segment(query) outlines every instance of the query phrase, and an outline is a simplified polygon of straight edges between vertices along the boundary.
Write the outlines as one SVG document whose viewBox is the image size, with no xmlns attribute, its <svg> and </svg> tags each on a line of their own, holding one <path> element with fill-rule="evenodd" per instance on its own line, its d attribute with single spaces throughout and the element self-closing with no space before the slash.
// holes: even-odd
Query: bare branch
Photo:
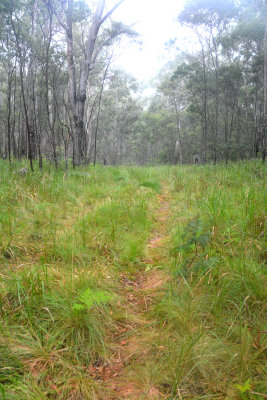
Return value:
<svg viewBox="0 0 267 400">
<path fill-rule="evenodd" d="M 58 15 L 57 11 L 53 5 L 51 0 L 42 0 L 49 10 L 49 6 L 50 8 L 57 19 L 60 25 L 67 31 L 68 27 L 67 26 L 62 20 L 60 16 Z"/>
<path fill-rule="evenodd" d="M 119 4 L 121 4 L 126 0 L 120 0 L 119 2 L 115 4 L 113 8 L 101 19 L 100 24 L 101 26 L 105 20 L 121 5 Z"/>
</svg>

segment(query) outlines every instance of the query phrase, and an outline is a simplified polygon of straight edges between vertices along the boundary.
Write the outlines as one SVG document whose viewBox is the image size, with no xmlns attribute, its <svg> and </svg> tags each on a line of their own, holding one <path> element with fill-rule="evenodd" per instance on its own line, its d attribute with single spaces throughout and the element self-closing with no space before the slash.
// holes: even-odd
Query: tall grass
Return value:
<svg viewBox="0 0 267 400">
<path fill-rule="evenodd" d="M 126 326 L 135 310 L 127 309 L 124 293 L 124 276 L 132 280 L 137 272 L 146 271 L 147 242 L 153 231 L 158 218 L 157 195 L 163 190 L 168 192 L 169 214 L 167 225 L 167 247 L 159 248 L 153 266 L 164 268 L 170 276 L 169 283 L 155 294 L 145 317 L 149 322 L 137 334 L 146 347 L 144 356 L 136 356 L 128 367 L 131 375 L 145 390 L 141 398 L 153 398 L 153 393 L 161 393 L 163 397 L 171 399 L 263 399 L 265 391 L 266 309 L 266 169 L 257 162 L 236 163 L 228 166 L 139 167 L 90 167 L 70 171 L 67 178 L 61 168 L 56 172 L 45 165 L 44 170 L 20 176 L 18 163 L 10 168 L 6 162 L 0 161 L 0 399 L 116 399 L 116 394 L 92 374 L 92 367 L 97 368 L 113 358 L 114 341 L 121 329 Z"/>
<path fill-rule="evenodd" d="M 166 363 L 162 368 L 166 375 L 158 384 L 167 390 L 171 399 L 199 399 L 203 398 L 240 399 L 263 399 L 266 393 L 266 280 L 266 168 L 255 162 L 233 164 L 228 167 L 220 166 L 172 168 L 170 183 L 172 187 L 172 213 L 169 223 L 171 238 L 169 243 L 170 253 L 170 271 L 173 277 L 165 296 L 155 305 L 153 313 L 162 329 L 162 333 L 157 339 L 159 347 L 167 349 L 161 354 Z"/>
<path fill-rule="evenodd" d="M 0 340 L 0 399 L 44 399 L 48 398 L 63 399 L 96 398 L 103 390 L 101 384 L 91 377 L 90 366 L 102 364 L 111 354 L 112 337 L 118 328 L 117 321 L 121 324 L 126 319 L 121 296 L 120 273 L 131 274 L 140 264 L 151 227 L 153 216 L 148 210 L 148 204 L 153 203 L 156 194 L 158 173 L 151 169 L 99 167 L 70 171 L 68 177 L 64 178 L 64 171 L 54 172 L 45 166 L 44 171 L 24 176 L 19 175 L 19 165 L 15 164 L 11 169 L 3 160 L 0 164 L 1 171 L 0 190 L 0 288 L 0 309 L 1 317 Z M 156 186 L 144 186 L 143 183 L 151 179 Z"/>
</svg>

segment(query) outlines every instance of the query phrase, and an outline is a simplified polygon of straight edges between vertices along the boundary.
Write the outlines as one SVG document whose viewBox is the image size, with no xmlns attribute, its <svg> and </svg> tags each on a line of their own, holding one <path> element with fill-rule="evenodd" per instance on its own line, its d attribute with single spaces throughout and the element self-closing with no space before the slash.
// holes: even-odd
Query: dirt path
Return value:
<svg viewBox="0 0 267 400">
<path fill-rule="evenodd" d="M 123 296 L 126 304 L 126 310 L 131 316 L 129 323 L 123 329 L 114 347 L 114 354 L 109 365 L 102 367 L 101 374 L 106 386 L 108 394 L 103 395 L 103 399 L 158 399 L 163 397 L 159 390 L 141 375 L 142 379 L 140 379 L 140 367 L 143 365 L 150 350 L 151 340 L 156 333 L 153 329 L 153 322 L 148 315 L 155 299 L 168 280 L 168 276 L 161 267 L 164 262 L 165 244 L 167 239 L 166 232 L 166 224 L 168 217 L 169 209 L 168 192 L 164 186 L 162 193 L 157 196 L 157 203 L 155 227 L 147 244 L 146 249 L 146 257 L 143 261 L 145 268 L 131 279 L 127 279 L 126 275 L 121 274 L 121 281 L 124 288 Z"/>
</svg>

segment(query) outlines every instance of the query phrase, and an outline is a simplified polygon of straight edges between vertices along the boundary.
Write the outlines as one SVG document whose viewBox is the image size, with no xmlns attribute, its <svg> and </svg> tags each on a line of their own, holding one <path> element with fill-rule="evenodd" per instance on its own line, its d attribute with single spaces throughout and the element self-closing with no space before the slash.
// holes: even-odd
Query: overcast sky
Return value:
<svg viewBox="0 0 267 400">
<path fill-rule="evenodd" d="M 129 25 L 136 23 L 134 28 L 140 35 L 140 39 L 143 43 L 141 46 L 137 44 L 128 44 L 120 48 L 120 55 L 115 64 L 120 66 L 139 80 L 147 82 L 156 75 L 160 69 L 172 56 L 171 51 L 165 49 L 165 43 L 177 36 L 179 47 L 183 48 L 190 47 L 190 43 L 188 30 L 180 26 L 177 21 L 177 17 L 179 13 L 183 8 L 185 0 L 126 0 L 115 12 L 112 17 L 113 20 L 122 22 Z M 107 0 L 107 8 L 114 4 L 115 0 Z"/>
</svg>

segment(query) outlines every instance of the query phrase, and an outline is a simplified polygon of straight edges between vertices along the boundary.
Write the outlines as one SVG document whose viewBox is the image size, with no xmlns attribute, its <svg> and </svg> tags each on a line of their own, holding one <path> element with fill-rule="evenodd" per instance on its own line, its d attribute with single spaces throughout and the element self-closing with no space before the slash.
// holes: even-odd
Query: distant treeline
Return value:
<svg viewBox="0 0 267 400">
<path fill-rule="evenodd" d="M 168 63 L 155 80 L 156 94 L 147 100 L 138 95 L 138 86 L 136 81 L 124 71 L 113 69 L 112 64 L 114 47 L 119 45 L 121 36 L 134 40 L 136 33 L 122 23 L 111 22 L 109 17 L 121 1 L 105 14 L 105 0 L 99 0 L 94 10 L 85 1 L 37 0 L 20 0 L 16 2 L 5 0 L 0 3 L 0 43 L 1 47 L 0 70 L 0 157 L 11 160 L 15 158 L 28 158 L 33 169 L 35 159 L 41 168 L 43 157 L 49 159 L 57 166 L 60 159 L 65 159 L 66 168 L 71 157 L 73 166 L 99 162 L 103 164 L 138 164 L 211 162 L 235 160 L 259 157 L 265 158 L 265 138 L 267 107 L 266 102 L 266 75 L 267 53 L 265 0 L 251 0 L 218 2 L 214 0 L 188 0 L 179 18 L 180 22 L 190 27 L 195 34 L 198 42 L 198 50 L 181 54 L 177 49 L 177 60 Z"/>
</svg>

